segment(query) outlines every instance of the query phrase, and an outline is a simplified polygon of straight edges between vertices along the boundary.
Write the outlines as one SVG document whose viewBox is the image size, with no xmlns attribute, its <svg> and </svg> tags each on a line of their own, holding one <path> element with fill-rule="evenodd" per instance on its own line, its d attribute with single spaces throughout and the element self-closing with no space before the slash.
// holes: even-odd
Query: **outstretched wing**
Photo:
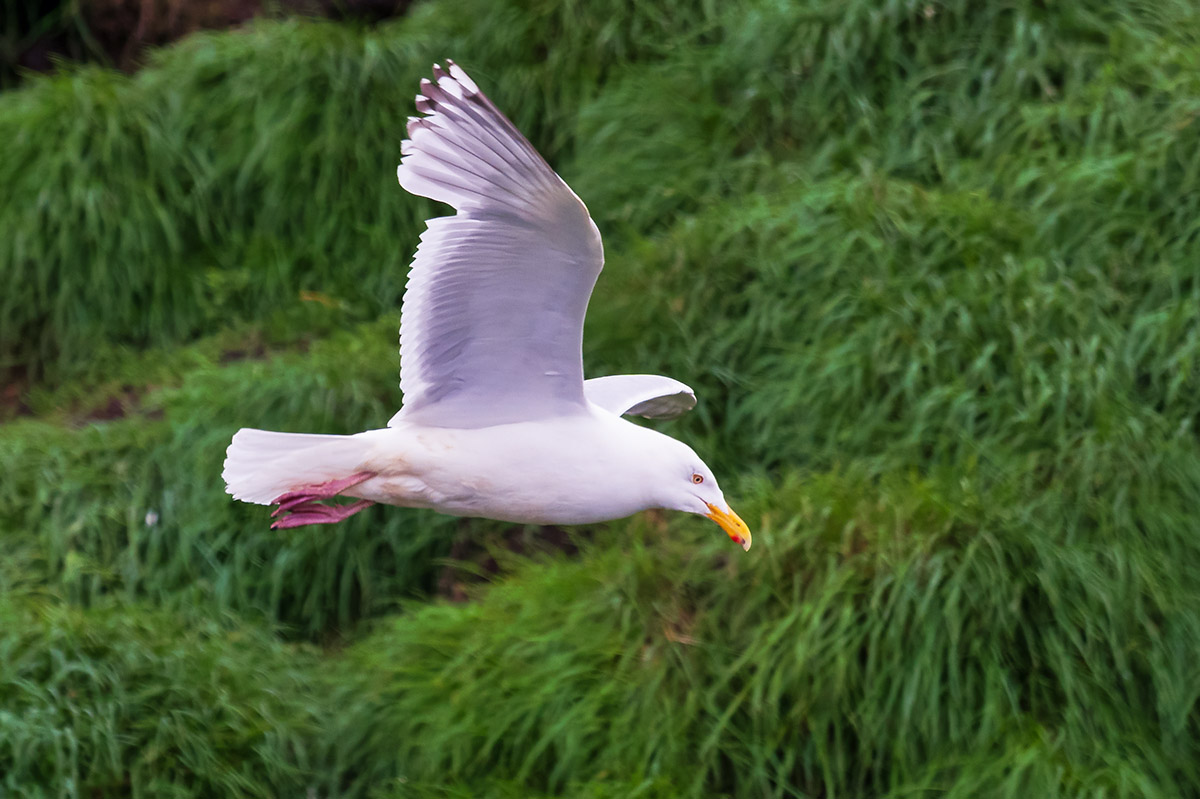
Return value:
<svg viewBox="0 0 1200 799">
<path fill-rule="evenodd" d="M 458 214 L 428 221 L 412 266 L 403 303 L 401 331 L 401 384 L 405 406 L 393 419 L 447 427 L 479 427 L 577 412 L 583 405 L 582 330 L 588 299 L 604 262 L 601 238 L 584 204 L 457 65 L 447 61 L 448 71 L 434 65 L 435 82 L 422 80 L 415 107 L 426 116 L 410 118 L 397 178 L 406 191 L 452 205 Z"/>
<path fill-rule="evenodd" d="M 584 382 L 584 391 L 588 401 L 618 415 L 638 415 L 653 419 L 671 419 L 680 416 L 696 406 L 696 396 L 690 387 L 674 379 L 656 375 L 616 375 L 590 379 Z"/>
</svg>

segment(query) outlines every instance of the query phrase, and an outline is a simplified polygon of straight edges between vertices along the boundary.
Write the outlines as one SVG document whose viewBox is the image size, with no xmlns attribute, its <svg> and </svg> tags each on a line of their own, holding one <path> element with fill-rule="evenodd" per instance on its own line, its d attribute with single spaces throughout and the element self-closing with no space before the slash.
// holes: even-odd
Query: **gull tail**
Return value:
<svg viewBox="0 0 1200 799">
<path fill-rule="evenodd" d="M 228 448 L 222 475 L 228 492 L 236 499 L 257 504 L 268 505 L 282 495 L 309 487 L 341 480 L 362 471 L 362 464 L 371 446 L 370 442 L 358 436 L 349 436 L 287 433 L 245 428 L 235 434 Z"/>
</svg>

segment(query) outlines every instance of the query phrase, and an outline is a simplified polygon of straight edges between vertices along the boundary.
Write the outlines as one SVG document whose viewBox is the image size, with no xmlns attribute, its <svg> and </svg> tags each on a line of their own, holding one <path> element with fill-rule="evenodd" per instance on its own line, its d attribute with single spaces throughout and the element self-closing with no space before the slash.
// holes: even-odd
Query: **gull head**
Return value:
<svg viewBox="0 0 1200 799">
<path fill-rule="evenodd" d="M 707 517 L 718 524 L 734 542 L 747 551 L 751 545 L 751 533 L 747 525 L 729 506 L 711 470 L 689 446 L 662 434 L 656 441 L 657 457 L 652 459 L 655 470 L 653 482 L 655 494 L 653 501 L 656 507 L 686 512 Z"/>
</svg>

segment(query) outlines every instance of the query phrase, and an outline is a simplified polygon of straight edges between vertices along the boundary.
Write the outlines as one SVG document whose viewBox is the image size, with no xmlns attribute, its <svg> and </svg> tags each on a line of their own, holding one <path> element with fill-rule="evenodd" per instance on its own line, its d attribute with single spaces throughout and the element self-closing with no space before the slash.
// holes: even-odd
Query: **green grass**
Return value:
<svg viewBox="0 0 1200 799">
<path fill-rule="evenodd" d="M 4 95 L 0 103 L 0 134 L 8 144 L 0 169 L 7 197 L 0 207 L 0 228 L 9 232 L 0 251 L 0 271 L 9 286 L 0 304 L 0 368 L 61 377 L 86 361 L 98 341 L 144 346 L 188 339 L 234 318 L 257 319 L 297 303 L 303 291 L 317 292 L 361 321 L 396 307 L 404 285 L 400 276 L 431 205 L 407 201 L 394 180 L 397 149 L 419 76 L 428 74 L 431 62 L 460 52 L 487 77 L 489 62 L 511 65 L 494 95 L 552 153 L 563 148 L 572 113 L 604 74 L 609 58 L 653 56 L 662 19 L 648 9 L 630 20 L 597 3 L 581 8 L 472 2 L 446 14 L 424 7 L 413 17 L 366 30 L 315 21 L 259 24 L 245 32 L 194 36 L 152 58 L 152 66 L 131 78 L 85 67 Z M 556 58 L 535 55 L 540 43 L 553 39 L 577 45 Z M 683 28 L 701 12 L 673 14 L 673 25 Z"/>
<path fill-rule="evenodd" d="M 321 721 L 309 707 L 294 698 L 320 695 L 311 675 L 314 653 L 277 643 L 265 632 L 228 621 L 185 621 L 171 614 L 130 605 L 82 611 L 42 601 L 8 597 L 0 605 L 0 697 L 0 760 L 5 766 L 0 782 L 7 796 L 28 797 L 75 795 L 262 796 L 283 788 L 302 792 L 309 751 Z"/>
<path fill-rule="evenodd" d="M 186 39 L 132 78 L 83 68 L 0 95 L 0 181 L 0 372 L 18 381 L 27 416 L 0 409 L 0 787 L 12 796 L 681 797 L 1168 797 L 1200 795 L 1200 545 L 1195 518 L 1200 499 L 1200 16 L 1191 3 L 768 2 L 651 4 L 429 0 L 406 18 L 368 29 L 294 20 Z M 536 531 L 379 507 L 336 527 L 269 532 L 265 509 L 231 503 L 218 480 L 225 445 L 238 426 L 340 433 L 383 425 L 397 405 L 396 310 L 422 219 L 438 210 L 404 195 L 392 176 L 417 79 L 447 55 L 461 61 L 579 191 L 605 234 L 608 262 L 590 308 L 584 347 L 589 373 L 663 372 L 697 388 L 698 409 L 660 427 L 696 446 L 756 535 L 745 556 L 704 520 L 654 514 L 573 533 L 580 553 L 511 554 L 514 540 L 535 551 Z M 436 597 L 474 572 L 464 603 Z"/>
<path fill-rule="evenodd" d="M 39 569 L 22 568 L 9 579 L 15 584 L 45 579 L 76 603 L 88 604 L 113 593 L 130 598 L 153 597 L 176 605 L 208 604 L 294 626 L 305 635 L 328 634 L 362 614 L 392 606 L 396 597 L 429 591 L 433 586 L 432 559 L 446 555 L 453 536 L 454 520 L 429 514 L 397 515 L 374 510 L 353 523 L 333 528 L 304 528 L 299 534 L 270 531 L 267 509 L 228 501 L 208 477 L 219 473 L 228 440 L 240 425 L 269 425 L 285 416 L 296 429 L 321 426 L 328 418 L 342 419 L 341 433 L 381 425 L 393 409 L 386 402 L 395 368 L 387 364 L 393 352 L 381 324 L 352 335 L 340 334 L 304 353 L 218 365 L 195 350 L 182 354 L 189 370 L 179 385 L 148 392 L 130 417 L 75 429 L 54 421 L 23 421 L 0 428 L 0 469 L 10 476 L 1 489 L 5 511 L 0 514 L 0 538 L 28 547 L 26 530 L 42 527 L 56 531 L 31 544 Z M 349 380 L 358 349 L 362 381 Z"/>
<path fill-rule="evenodd" d="M 872 479 L 840 472 L 786 485 L 761 485 L 749 507 L 768 558 L 739 558 L 714 537 L 702 545 L 680 525 L 639 535 L 577 563 L 529 567 L 466 607 L 431 607 L 406 615 L 351 648 L 349 671 L 373 676 L 370 722 L 346 702 L 347 746 L 360 754 L 382 739 L 380 758 L 399 757 L 399 771 L 418 781 L 452 773 L 485 780 L 503 775 L 545 791 L 565 790 L 573 779 L 618 774 L 662 777 L 680 795 L 908 795 L 919 784 L 964 791 L 984 774 L 998 776 L 1026 757 L 1024 778 L 1037 795 L 1101 788 L 1111 795 L 1139 795 L 1107 769 L 1116 762 L 1164 797 L 1195 776 L 1189 755 L 1196 724 L 1171 701 L 1196 691 L 1195 672 L 1174 649 L 1196 633 L 1196 617 L 1185 607 L 1166 607 L 1161 578 L 1187 580 L 1184 565 L 1166 566 L 1152 551 L 1182 545 L 1189 530 L 1155 526 L 1151 545 L 1113 540 L 1106 549 L 1076 547 L 1042 523 L 1065 520 L 1057 508 L 1041 520 L 979 507 L 983 497 L 951 480 Z"/>
</svg>

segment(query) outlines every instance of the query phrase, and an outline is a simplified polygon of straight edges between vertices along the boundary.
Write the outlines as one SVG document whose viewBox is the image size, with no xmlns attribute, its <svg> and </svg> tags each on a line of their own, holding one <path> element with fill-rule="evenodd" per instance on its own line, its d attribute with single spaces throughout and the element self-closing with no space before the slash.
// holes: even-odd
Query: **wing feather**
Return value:
<svg viewBox="0 0 1200 799">
<path fill-rule="evenodd" d="M 576 412 L 585 406 L 581 351 L 583 319 L 590 294 L 604 261 L 599 233 L 582 202 L 458 66 L 448 62 L 448 71 L 434 65 L 434 81 L 422 80 L 415 107 L 426 116 L 410 118 L 397 176 L 406 191 L 452 205 L 458 214 L 429 220 L 415 256 L 404 298 L 401 331 L 401 384 L 405 405 L 391 422 L 406 419 L 438 426 L 475 427 Z"/>
</svg>

